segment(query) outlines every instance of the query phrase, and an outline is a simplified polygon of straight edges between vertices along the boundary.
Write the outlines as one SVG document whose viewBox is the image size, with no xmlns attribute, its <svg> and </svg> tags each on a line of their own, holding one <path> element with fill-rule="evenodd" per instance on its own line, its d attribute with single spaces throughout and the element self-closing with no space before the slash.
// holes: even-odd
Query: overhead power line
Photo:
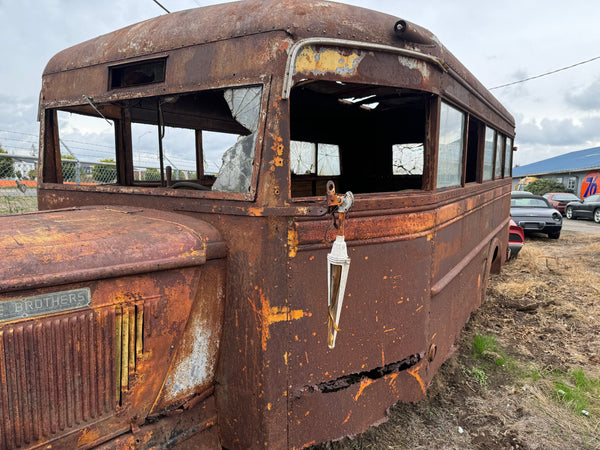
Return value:
<svg viewBox="0 0 600 450">
<path fill-rule="evenodd" d="M 598 56 L 593 58 L 574 64 L 561 68 L 548 72 L 534 76 L 524 79 L 501 85 L 489 88 L 488 90 L 492 90 L 501 88 L 521 83 L 528 81 L 546 76 L 562 71 L 581 65 L 600 59 L 600 56 Z"/>
<path fill-rule="evenodd" d="M 165 11 L 169 14 L 170 14 L 170 11 L 166 9 L 163 5 L 156 0 L 152 0 Z"/>
</svg>

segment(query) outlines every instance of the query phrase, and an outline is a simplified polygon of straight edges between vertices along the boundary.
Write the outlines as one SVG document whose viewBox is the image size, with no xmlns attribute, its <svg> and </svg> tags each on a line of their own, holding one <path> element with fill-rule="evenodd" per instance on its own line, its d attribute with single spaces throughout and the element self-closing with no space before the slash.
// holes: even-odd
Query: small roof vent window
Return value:
<svg viewBox="0 0 600 450">
<path fill-rule="evenodd" d="M 109 68 L 109 89 L 117 89 L 137 86 L 165 82 L 166 58 L 150 60 L 110 67 Z"/>
</svg>

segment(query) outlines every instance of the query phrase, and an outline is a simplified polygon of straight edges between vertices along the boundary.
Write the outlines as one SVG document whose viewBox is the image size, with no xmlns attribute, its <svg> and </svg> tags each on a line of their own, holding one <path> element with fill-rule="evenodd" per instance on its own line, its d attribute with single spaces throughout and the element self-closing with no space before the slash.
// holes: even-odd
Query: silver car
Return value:
<svg viewBox="0 0 600 450">
<path fill-rule="evenodd" d="M 513 221 L 527 233 L 532 232 L 538 232 L 547 234 L 550 239 L 559 239 L 562 226 L 562 216 L 560 212 L 551 206 L 549 202 L 542 196 L 520 193 L 512 193 L 510 214 Z"/>
</svg>

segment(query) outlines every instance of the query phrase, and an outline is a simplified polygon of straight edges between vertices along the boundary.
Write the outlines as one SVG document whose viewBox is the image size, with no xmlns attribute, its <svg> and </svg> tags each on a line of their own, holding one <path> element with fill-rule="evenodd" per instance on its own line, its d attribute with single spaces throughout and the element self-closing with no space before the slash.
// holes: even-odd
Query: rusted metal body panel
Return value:
<svg viewBox="0 0 600 450">
<path fill-rule="evenodd" d="M 0 307 L 44 301 L 43 295 L 73 296 L 75 308 L 48 310 L 39 315 L 0 321 L 0 448 L 44 446 L 122 448 L 170 446 L 197 433 L 190 444 L 212 448 L 296 448 L 361 432 L 385 419 L 386 410 L 397 401 L 419 401 L 440 366 L 452 352 L 461 327 L 483 299 L 487 274 L 501 266 L 507 251 L 510 177 L 482 180 L 482 155 L 462 164 L 477 164 L 477 176 L 455 187 L 436 189 L 440 98 L 512 139 L 515 120 L 429 31 L 403 21 L 404 34 L 396 32 L 400 18 L 337 3 L 258 0 L 207 7 L 166 15 L 100 37 L 61 52 L 50 61 L 44 73 L 40 105 L 41 138 L 39 204 L 41 210 L 63 210 L 1 218 L 0 244 L 11 256 L 1 262 Z M 355 87 L 389 88 L 388 94 L 403 93 L 402 101 L 417 103 L 418 122 L 409 112 L 398 116 L 405 127 L 403 142 L 424 142 L 424 168 L 418 188 L 369 188 L 368 170 L 386 157 L 368 152 L 379 143 L 376 132 L 358 133 L 365 123 L 346 123 L 315 107 L 314 115 L 348 132 L 341 141 L 353 152 L 368 155 L 343 182 L 360 188 L 343 225 L 351 265 L 335 349 L 328 347 L 327 258 L 335 232 L 324 190 L 302 198 L 292 193 L 291 142 L 310 121 L 297 118 L 313 110 L 293 107 L 303 100 L 294 91 L 312 83 L 314 96 L 349 89 L 331 102 L 337 105 Z M 173 95 L 232 87 L 262 86 L 252 181 L 248 192 L 189 191 L 135 184 L 126 167 L 132 167 L 128 130 L 132 110 L 119 106 L 150 98 L 170 102 Z M 78 185 L 61 183 L 57 109 L 96 115 L 89 102 L 116 124 L 118 180 L 114 185 Z M 110 67 L 165 57 L 165 82 L 115 89 L 110 85 Z M 31 376 L 45 370 L 61 383 Z M 197 126 L 185 117 L 188 129 Z"/>
<path fill-rule="evenodd" d="M 194 322 L 199 304 L 208 305 L 216 314 L 206 316 L 201 328 L 206 333 L 212 333 L 217 347 L 221 331 L 223 295 L 215 292 L 222 289 L 224 246 L 216 230 L 205 223 L 161 212 L 128 208 L 83 208 L 74 210 L 39 213 L 11 217 L 2 233 L 7 265 L 2 272 L 0 343 L 2 387 L 0 391 L 1 448 L 25 447 L 49 444 L 69 448 L 103 442 L 112 436 L 130 430 L 152 413 L 178 408 L 183 403 L 180 398 L 162 396 L 162 403 L 156 403 L 165 379 L 169 378 L 171 361 L 177 361 L 175 350 Z M 203 377 L 196 377 L 196 391 L 211 389 L 213 373 L 205 373 Z M 216 366 L 217 348 L 212 348 L 203 355 L 206 366 Z M 196 288 L 203 283 L 211 288 L 203 291 Z M 83 303 L 72 305 L 80 297 L 84 298 Z"/>
</svg>

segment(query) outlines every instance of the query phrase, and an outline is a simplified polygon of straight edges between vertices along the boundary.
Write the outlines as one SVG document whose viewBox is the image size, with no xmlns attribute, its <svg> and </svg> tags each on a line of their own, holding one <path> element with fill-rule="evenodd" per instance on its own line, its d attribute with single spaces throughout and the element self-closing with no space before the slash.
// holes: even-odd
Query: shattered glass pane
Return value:
<svg viewBox="0 0 600 450">
<path fill-rule="evenodd" d="M 223 154 L 221 167 L 216 180 L 212 187 L 214 191 L 236 192 L 245 193 L 250 191 L 251 186 L 255 149 L 259 118 L 262 87 L 227 89 L 224 93 L 224 97 L 231 111 L 233 117 L 251 133 L 247 135 L 239 137 L 236 143 Z"/>
<path fill-rule="evenodd" d="M 318 176 L 331 176 L 340 174 L 340 169 L 339 146 L 334 144 L 328 144 L 318 143 Z"/>
<path fill-rule="evenodd" d="M 260 108 L 260 100 L 262 91 L 262 87 L 252 87 L 248 88 L 228 89 L 224 92 L 224 97 L 228 104 L 235 119 L 252 133 L 257 132 Z"/>
<path fill-rule="evenodd" d="M 315 173 L 316 169 L 316 148 L 314 143 L 298 141 L 291 141 L 290 150 L 290 156 L 291 172 L 298 175 L 311 174 Z"/>
<path fill-rule="evenodd" d="M 397 144 L 393 145 L 393 175 L 423 175 L 424 149 L 423 143 L 410 143 L 408 144 Z"/>
</svg>

